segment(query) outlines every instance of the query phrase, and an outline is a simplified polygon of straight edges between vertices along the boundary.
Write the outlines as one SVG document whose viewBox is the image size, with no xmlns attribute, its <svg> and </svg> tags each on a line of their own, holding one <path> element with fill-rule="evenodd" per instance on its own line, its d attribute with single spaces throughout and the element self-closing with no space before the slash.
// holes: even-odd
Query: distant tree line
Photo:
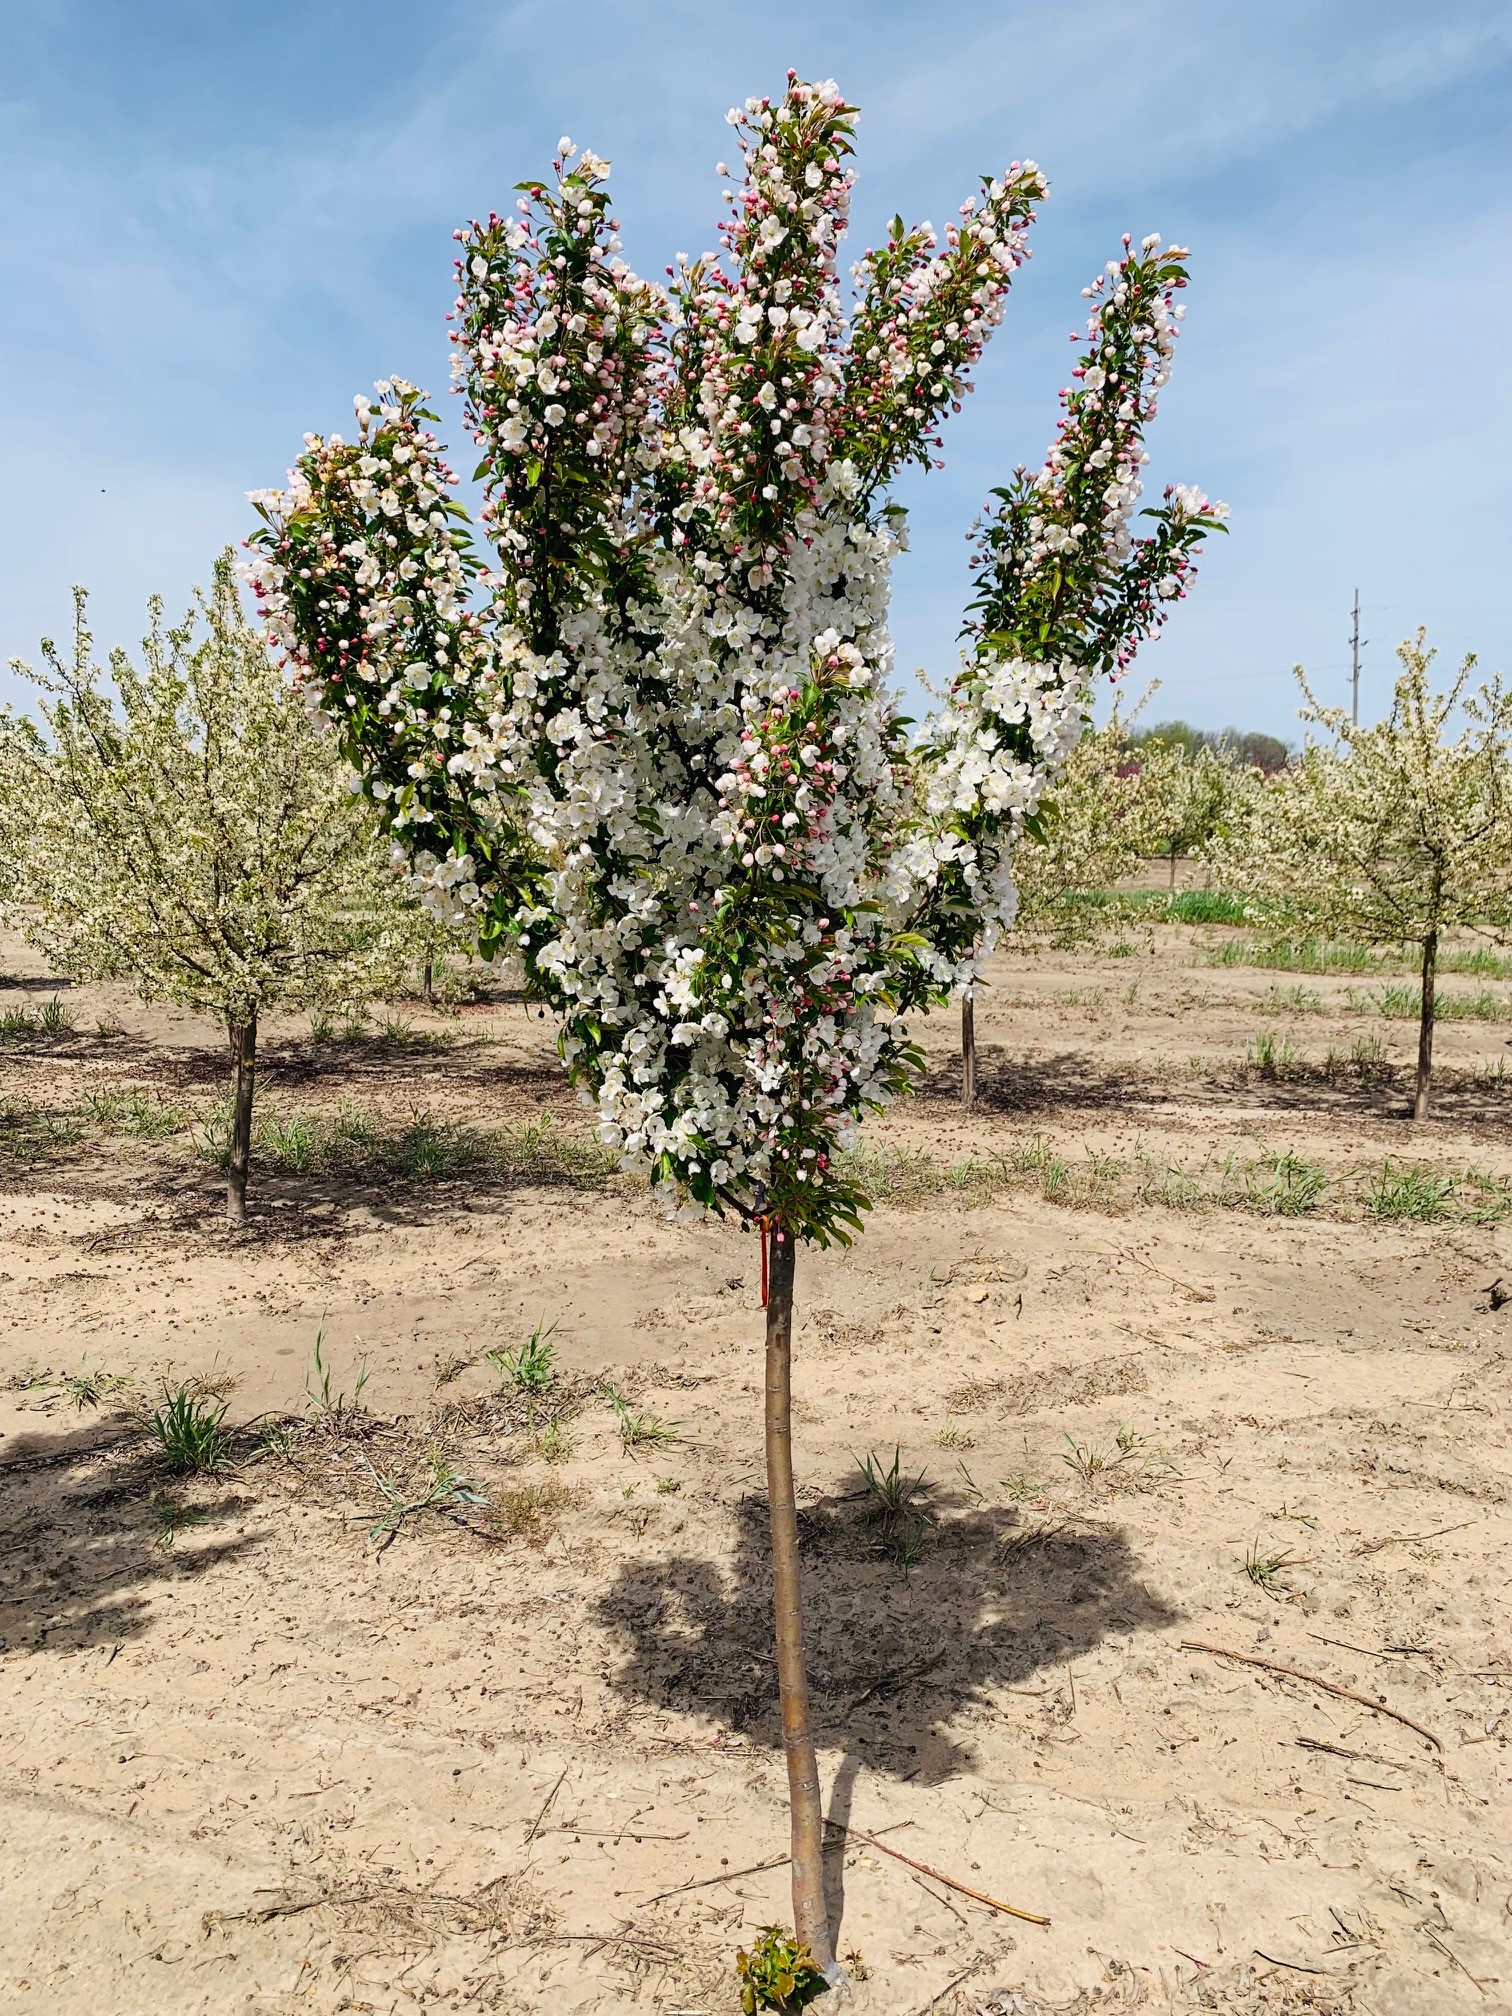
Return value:
<svg viewBox="0 0 1512 2016">
<path fill-rule="evenodd" d="M 1173 719 L 1130 730 L 1127 738 L 1132 747 L 1152 746 L 1183 749 L 1193 759 L 1203 750 L 1268 776 L 1284 769 L 1295 754 L 1292 744 L 1280 737 L 1260 731 L 1226 727 L 1218 731 L 1202 730 L 1183 720 Z"/>
</svg>

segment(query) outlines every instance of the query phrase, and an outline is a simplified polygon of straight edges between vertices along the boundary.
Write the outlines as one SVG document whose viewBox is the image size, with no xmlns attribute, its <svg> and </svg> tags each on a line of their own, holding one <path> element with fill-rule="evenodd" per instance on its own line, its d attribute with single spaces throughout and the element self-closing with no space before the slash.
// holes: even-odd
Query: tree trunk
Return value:
<svg viewBox="0 0 1512 2016">
<path fill-rule="evenodd" d="M 802 1626 L 800 1576 L 790 1428 L 792 1319 L 795 1254 L 793 1238 L 772 1233 L 770 1252 L 766 1342 L 765 1443 L 774 1588 L 775 1633 L 782 1725 L 789 1787 L 794 1921 L 797 1938 L 807 1943 L 819 1967 L 830 1969 L 834 1960 L 823 1885 L 823 1812 L 810 1716 Z"/>
<path fill-rule="evenodd" d="M 255 1074 L 256 1016 L 255 1011 L 245 1023 L 232 1026 L 231 1038 L 235 1075 L 234 1102 L 227 1184 L 227 1216 L 231 1226 L 243 1226 L 246 1218 L 246 1193 L 249 1163 Z"/>
<path fill-rule="evenodd" d="M 1438 942 L 1437 930 L 1432 930 L 1425 939 L 1422 948 L 1420 1026 L 1413 1116 L 1415 1120 L 1425 1120 L 1429 1115 L 1435 1009 L 1436 961 Z"/>
<path fill-rule="evenodd" d="M 434 996 L 433 989 L 433 957 L 428 954 L 424 962 L 423 975 L 423 995 L 427 1004 L 433 1003 Z"/>
<path fill-rule="evenodd" d="M 1177 845 L 1173 843 L 1170 850 L 1169 865 L 1169 889 L 1172 894 L 1176 891 L 1177 883 L 1177 864 L 1178 854 Z"/>
<path fill-rule="evenodd" d="M 962 1103 L 969 1109 L 975 1105 L 977 1086 L 977 1064 L 974 1022 L 974 997 L 968 992 L 962 995 L 961 1014 L 962 1085 Z"/>
</svg>

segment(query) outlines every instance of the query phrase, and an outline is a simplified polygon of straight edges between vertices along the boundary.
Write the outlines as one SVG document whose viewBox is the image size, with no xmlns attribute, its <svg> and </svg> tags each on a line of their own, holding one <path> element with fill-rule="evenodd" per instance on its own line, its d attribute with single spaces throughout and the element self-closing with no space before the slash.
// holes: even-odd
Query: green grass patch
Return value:
<svg viewBox="0 0 1512 2016">
<path fill-rule="evenodd" d="M 1473 993 L 1436 990 L 1434 1008 L 1436 1021 L 1512 1021 L 1512 1001 L 1488 986 Z M 1391 1019 L 1419 1021 L 1422 1009 L 1422 989 L 1408 984 L 1387 984 L 1377 992 L 1351 988 L 1349 995 L 1350 1007 L 1361 1013 L 1377 1012 Z"/>
<path fill-rule="evenodd" d="M 187 1124 L 187 1116 L 183 1108 L 140 1086 L 132 1086 L 95 1092 L 86 1096 L 83 1109 L 89 1120 L 104 1133 L 139 1139 L 160 1139 L 180 1132 Z"/>
<path fill-rule="evenodd" d="M 1481 1223 L 1501 1223 L 1512 1206 L 1512 1184 L 1470 1165 L 1454 1174 L 1423 1164 L 1404 1162 L 1389 1156 L 1368 1181 L 1363 1195 L 1367 1211 L 1378 1219 L 1429 1222 L 1451 1219 Z"/>
</svg>

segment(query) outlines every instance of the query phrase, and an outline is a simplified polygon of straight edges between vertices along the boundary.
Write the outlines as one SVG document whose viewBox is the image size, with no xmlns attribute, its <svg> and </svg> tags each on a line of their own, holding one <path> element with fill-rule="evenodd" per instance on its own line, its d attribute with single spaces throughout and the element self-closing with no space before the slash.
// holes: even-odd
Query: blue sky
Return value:
<svg viewBox="0 0 1512 2016">
<path fill-rule="evenodd" d="M 942 223 L 983 172 L 1032 155 L 1052 181 L 1026 267 L 939 474 L 908 482 L 914 545 L 896 580 L 899 664 L 949 669 L 965 584 L 965 530 L 989 488 L 1048 445 L 1086 284 L 1126 230 L 1162 232 L 1194 249 L 1187 329 L 1152 439 L 1151 481 L 1192 480 L 1233 506 L 1233 531 L 1131 679 L 1161 678 L 1152 714 L 1292 731 L 1296 659 L 1335 697 L 1345 692 L 1349 595 L 1360 586 L 1368 638 L 1363 712 L 1374 713 L 1389 689 L 1390 643 L 1421 621 L 1447 654 L 1507 666 L 1512 422 L 1512 11 L 1495 0 L 1095 0 L 875 0 L 743 8 L 669 0 L 539 0 L 482 7 L 471 0 L 273 0 L 251 11 L 190 0 L 53 0 L 8 12 L 0 123 L 6 201 L 0 225 L 0 660 L 66 628 L 70 583 L 89 584 L 101 643 L 134 640 L 152 589 L 176 605 L 248 520 L 245 491 L 280 479 L 304 432 L 349 420 L 351 395 L 392 370 L 444 391 L 453 226 L 506 200 L 565 132 L 611 158 L 628 259 L 644 272 L 712 246 L 727 105 L 799 72 L 835 78 L 862 109 L 853 253 L 896 211 Z"/>
</svg>

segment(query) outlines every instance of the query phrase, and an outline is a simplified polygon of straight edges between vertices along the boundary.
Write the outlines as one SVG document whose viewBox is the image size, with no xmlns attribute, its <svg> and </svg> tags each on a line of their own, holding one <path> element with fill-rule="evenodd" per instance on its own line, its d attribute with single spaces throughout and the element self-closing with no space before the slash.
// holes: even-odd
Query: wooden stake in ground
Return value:
<svg viewBox="0 0 1512 2016">
<path fill-rule="evenodd" d="M 791 1445 L 791 1342 L 796 1251 L 793 1239 L 778 1229 L 771 1236 L 768 1277 L 765 1396 L 765 1445 L 774 1590 L 774 1621 L 783 1737 L 789 1787 L 794 1924 L 799 1941 L 806 1942 L 818 1965 L 828 1971 L 835 1961 L 823 1888 L 823 1813 L 810 1714 L 802 1620 L 796 1508 Z"/>
<path fill-rule="evenodd" d="M 977 1084 L 976 1057 L 976 1043 L 974 1025 L 974 997 L 969 991 L 962 995 L 961 1014 L 962 1052 L 962 1104 L 969 1109 L 975 1105 Z"/>
</svg>

